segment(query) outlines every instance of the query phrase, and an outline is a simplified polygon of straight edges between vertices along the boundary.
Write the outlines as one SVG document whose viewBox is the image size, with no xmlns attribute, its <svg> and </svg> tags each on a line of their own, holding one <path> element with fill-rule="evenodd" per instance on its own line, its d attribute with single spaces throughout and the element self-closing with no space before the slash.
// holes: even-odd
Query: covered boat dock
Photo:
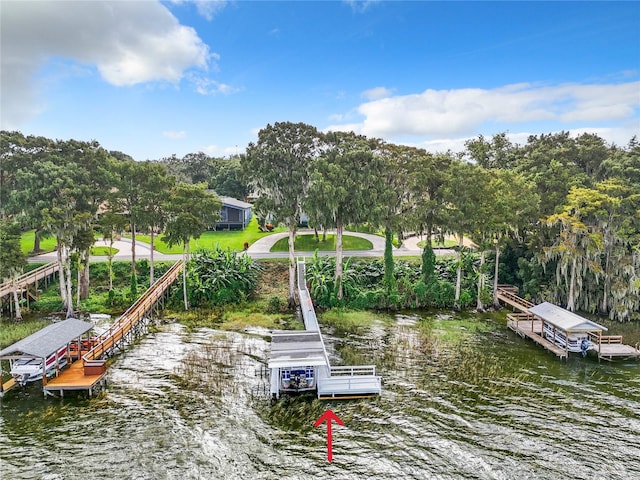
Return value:
<svg viewBox="0 0 640 480">
<path fill-rule="evenodd" d="M 55 358 L 50 368 L 44 367 L 42 378 L 43 390 L 47 393 L 48 376 L 58 377 L 64 365 L 70 364 L 77 359 L 82 351 L 82 337 L 93 328 L 93 324 L 76 319 L 70 318 L 50 325 L 0 351 L 0 360 L 7 360 L 12 361 L 29 359 L 46 365 L 47 359 Z M 5 382 L 0 382 L 0 397 L 18 383 L 13 378 Z M 0 379 L 2 376 L 2 370 L 0 364 Z M 94 383 L 102 379 L 102 374 Z M 74 352 L 72 345 L 77 347 Z M 65 352 L 60 355 L 61 349 Z"/>
<path fill-rule="evenodd" d="M 558 306 L 548 302 L 545 302 L 529 308 L 527 312 L 542 320 L 542 336 L 565 351 L 565 357 L 570 352 L 579 352 L 584 355 L 594 344 L 599 346 L 602 333 L 607 331 L 607 328 L 603 326 Z"/>
<path fill-rule="evenodd" d="M 544 302 L 538 305 L 534 305 L 517 296 L 517 290 L 512 287 L 501 285 L 498 290 L 498 297 L 501 301 L 515 309 L 521 312 L 507 314 L 508 327 L 524 338 L 529 338 L 562 359 L 567 359 L 570 352 L 574 352 L 586 354 L 587 350 L 595 351 L 599 359 L 612 360 L 618 358 L 640 358 L 640 346 L 624 345 L 622 335 L 602 335 L 608 331 L 606 327 L 549 302 Z"/>
<path fill-rule="evenodd" d="M 276 398 L 282 393 L 316 390 L 319 399 L 341 398 L 346 399 L 370 397 L 381 393 L 381 377 L 376 374 L 375 365 L 353 366 L 331 366 L 310 295 L 305 282 L 305 262 L 299 261 L 297 265 L 298 289 L 298 298 L 305 327 L 305 331 L 273 331 L 269 361 L 271 394 Z"/>
</svg>

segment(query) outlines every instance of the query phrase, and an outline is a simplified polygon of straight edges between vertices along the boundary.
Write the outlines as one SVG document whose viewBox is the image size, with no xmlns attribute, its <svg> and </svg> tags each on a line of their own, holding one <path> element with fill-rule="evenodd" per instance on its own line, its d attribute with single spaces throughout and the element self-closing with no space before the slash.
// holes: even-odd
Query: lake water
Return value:
<svg viewBox="0 0 640 480">
<path fill-rule="evenodd" d="M 44 398 L 37 384 L 9 393 L 0 403 L 0 478 L 5 479 L 348 479 L 640 479 L 640 361 L 599 364 L 594 358 L 573 357 L 563 363 L 540 348 L 508 332 L 502 320 L 478 317 L 475 325 L 466 320 L 425 313 L 421 315 L 380 316 L 373 326 L 350 333 L 327 327 L 325 338 L 334 364 L 375 363 L 383 377 L 383 395 L 378 399 L 321 403 L 313 397 L 284 398 L 272 406 L 260 359 L 267 359 L 269 345 L 261 331 L 243 334 L 206 330 L 188 333 L 178 324 L 165 325 L 160 332 L 150 334 L 112 361 L 106 390 L 94 398 L 69 393 L 65 399 Z M 312 424 L 329 407 L 344 421 L 344 426 L 333 425 L 333 463 L 327 462 L 326 426 L 315 428 Z"/>
</svg>

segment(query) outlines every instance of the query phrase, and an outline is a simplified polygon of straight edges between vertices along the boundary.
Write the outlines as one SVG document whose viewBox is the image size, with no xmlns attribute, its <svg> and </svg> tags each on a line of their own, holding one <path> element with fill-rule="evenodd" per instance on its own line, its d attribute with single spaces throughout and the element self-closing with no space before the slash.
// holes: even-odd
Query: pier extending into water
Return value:
<svg viewBox="0 0 640 480">
<path fill-rule="evenodd" d="M 290 388 L 290 371 L 303 371 L 302 383 L 310 387 L 303 390 L 316 390 L 319 399 L 331 399 L 336 398 L 351 399 L 372 397 L 381 393 L 381 377 L 376 374 L 376 365 L 350 366 L 331 366 L 305 278 L 305 261 L 297 261 L 298 299 L 305 327 L 305 332 L 289 331 L 272 331 L 272 346 L 269 364 L 271 371 L 271 394 L 276 397 L 295 388 Z M 282 386 L 286 381 L 287 387 Z"/>
<path fill-rule="evenodd" d="M 66 368 L 56 368 L 55 376 L 49 380 L 45 374 L 42 379 L 45 396 L 58 394 L 63 397 L 65 391 L 83 390 L 88 392 L 90 396 L 97 387 L 104 384 L 107 371 L 107 359 L 117 351 L 121 351 L 137 337 L 147 332 L 151 313 L 159 309 L 169 292 L 169 288 L 178 277 L 183 267 L 183 261 L 178 261 L 134 303 L 126 312 L 122 314 L 110 328 L 99 336 L 83 340 L 75 333 L 60 344 L 52 344 L 47 348 L 53 353 L 66 346 L 66 363 L 71 364 Z M 6 349 L 7 353 L 4 358 L 16 358 L 20 356 L 21 345 L 28 343 L 30 336 Z M 0 387 L 0 396 L 16 386 L 15 379 L 10 379 Z M 27 354 L 32 358 L 41 358 L 44 363 L 46 354 Z M 69 341 L 77 335 L 77 341 Z M 86 332 L 90 329 L 90 324 L 87 324 Z M 37 331 L 31 338 L 39 335 Z M 78 320 L 74 322 L 85 323 Z"/>
<path fill-rule="evenodd" d="M 640 346 L 624 345 L 622 335 L 602 335 L 606 328 L 576 314 L 545 302 L 539 305 L 535 305 L 517 295 L 518 291 L 517 287 L 506 285 L 498 285 L 497 298 L 516 312 L 507 315 L 508 327 L 522 337 L 530 339 L 562 359 L 567 359 L 570 353 L 568 340 L 571 333 L 584 333 L 597 355 L 599 360 L 611 360 L 623 358 L 640 358 Z M 564 347 L 555 339 L 564 338 Z"/>
</svg>

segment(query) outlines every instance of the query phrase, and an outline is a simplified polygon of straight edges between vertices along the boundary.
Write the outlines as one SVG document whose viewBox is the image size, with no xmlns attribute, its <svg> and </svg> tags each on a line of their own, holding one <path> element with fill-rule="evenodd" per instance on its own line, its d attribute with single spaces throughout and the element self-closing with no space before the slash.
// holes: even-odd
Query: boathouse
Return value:
<svg viewBox="0 0 640 480">
<path fill-rule="evenodd" d="M 507 327 L 524 338 L 528 338 L 552 352 L 562 359 L 567 359 L 570 352 L 582 353 L 585 357 L 588 350 L 593 350 L 597 353 L 598 359 L 612 360 L 616 358 L 640 358 L 640 343 L 633 346 L 624 344 L 622 335 L 603 335 L 607 328 L 599 324 L 551 303 L 545 302 L 535 306 L 530 302 L 517 295 L 517 288 L 507 285 L 499 285 L 496 298 L 521 313 L 508 313 L 507 318 Z"/>
<path fill-rule="evenodd" d="M 309 391 L 316 391 L 319 399 L 340 398 L 358 398 L 369 397 L 381 394 L 381 377 L 376 374 L 375 365 L 353 366 L 331 366 L 310 295 L 305 282 L 305 261 L 297 261 L 298 298 L 306 331 L 273 331 L 270 356 L 268 363 L 270 371 L 270 391 L 273 397 L 278 397 L 283 393 L 291 393 Z"/>
<path fill-rule="evenodd" d="M 582 352 L 584 355 L 592 346 L 592 338 L 597 343 L 602 334 L 607 328 L 572 312 L 548 302 L 544 302 L 540 304 L 529 308 L 529 312 L 542 320 L 542 335 L 551 342 L 564 349 L 566 353 L 571 352 Z"/>
<path fill-rule="evenodd" d="M 19 361 L 26 366 L 35 366 L 42 365 L 44 372 L 37 379 L 42 378 L 43 385 L 47 385 L 47 377 L 58 376 L 64 366 L 71 363 L 73 359 L 71 357 L 72 351 L 70 347 L 74 342 L 76 346 L 81 345 L 82 336 L 93 328 L 94 324 L 71 318 L 50 325 L 0 351 L 0 360 L 9 360 L 12 367 Z M 13 378 L 3 384 L 0 381 L 0 396 L 18 383 Z M 19 378 L 18 381 L 28 382 L 35 379 Z M 37 371 L 37 368 L 25 369 L 25 371 Z M 2 368 L 0 363 L 0 379 L 2 376 Z"/>
</svg>

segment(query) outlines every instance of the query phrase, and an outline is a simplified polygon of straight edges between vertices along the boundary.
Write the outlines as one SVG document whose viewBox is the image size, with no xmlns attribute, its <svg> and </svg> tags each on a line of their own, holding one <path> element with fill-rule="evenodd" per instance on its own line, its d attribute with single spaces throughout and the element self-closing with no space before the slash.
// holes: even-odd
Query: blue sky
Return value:
<svg viewBox="0 0 640 480">
<path fill-rule="evenodd" d="M 423 147 L 431 151 L 462 150 L 465 139 L 507 131 L 514 142 L 525 143 L 528 135 L 561 131 L 597 133 L 608 141 L 624 146 L 640 129 L 640 2 L 405 2 L 135 1 L 4 1 L 0 3 L 2 63 L 0 119 L 2 128 L 53 138 L 97 139 L 106 149 L 124 151 L 139 161 L 202 151 L 217 157 L 243 152 L 262 126 L 279 121 L 305 122 L 324 130 L 349 130 L 393 142 Z"/>
</svg>

